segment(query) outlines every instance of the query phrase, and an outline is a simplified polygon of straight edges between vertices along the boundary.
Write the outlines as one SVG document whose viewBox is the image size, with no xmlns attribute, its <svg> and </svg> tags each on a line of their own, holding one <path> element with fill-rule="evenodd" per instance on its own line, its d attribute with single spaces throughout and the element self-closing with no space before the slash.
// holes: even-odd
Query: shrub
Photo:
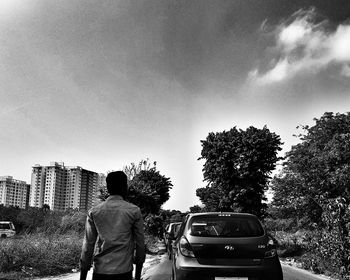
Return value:
<svg viewBox="0 0 350 280">
<path fill-rule="evenodd" d="M 60 233 L 66 233 L 71 231 L 75 232 L 80 233 L 84 232 L 86 219 L 86 213 L 76 211 L 68 214 L 62 217 L 60 225 Z"/>
<path fill-rule="evenodd" d="M 157 238 L 155 236 L 151 235 L 150 235 L 146 233 L 145 236 L 145 250 L 147 254 L 149 254 L 153 255 L 158 253 Z"/>
<path fill-rule="evenodd" d="M 277 241 L 278 245 L 278 252 L 281 257 L 294 257 L 301 256 L 307 249 L 307 245 L 308 241 L 307 240 L 308 232 L 304 231 L 298 231 L 294 233 L 284 232 L 286 231 L 278 231 L 273 233 L 273 238 Z"/>
<path fill-rule="evenodd" d="M 264 220 L 264 224 L 267 230 L 270 231 L 290 231 L 296 228 L 296 223 L 295 219 L 290 219 L 292 218 L 286 219 L 279 219 L 265 218 Z"/>
<path fill-rule="evenodd" d="M 15 272 L 20 275 L 28 277 L 34 276 L 55 275 L 68 272 L 77 267 L 79 263 L 82 241 L 81 237 L 76 234 L 74 235 L 51 235 L 48 237 L 41 234 L 36 234 L 34 235 L 23 235 L 21 239 L 7 239 L 1 240 L 0 251 L 0 272 L 7 273 Z"/>
<path fill-rule="evenodd" d="M 303 256 L 302 261 L 305 268 L 310 269 L 318 273 L 330 273 L 335 274 L 343 279 L 346 279 L 350 272 L 350 238 L 349 234 L 350 224 L 350 207 L 349 202 L 344 198 L 340 197 L 335 199 L 328 199 L 323 202 L 323 209 L 322 220 L 323 226 L 313 232 L 309 237 L 309 245 L 308 252 Z"/>
<path fill-rule="evenodd" d="M 155 236 L 160 237 L 162 236 L 163 224 L 163 220 L 161 216 L 150 214 L 148 214 L 144 219 L 145 231 L 147 234 Z"/>
</svg>

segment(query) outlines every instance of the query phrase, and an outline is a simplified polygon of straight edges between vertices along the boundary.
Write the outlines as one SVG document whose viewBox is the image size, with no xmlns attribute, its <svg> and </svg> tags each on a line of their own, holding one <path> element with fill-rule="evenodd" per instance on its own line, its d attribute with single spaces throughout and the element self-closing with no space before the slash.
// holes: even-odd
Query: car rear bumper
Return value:
<svg viewBox="0 0 350 280">
<path fill-rule="evenodd" d="M 278 258 L 265 259 L 261 260 L 260 265 L 244 266 L 227 266 L 201 265 L 194 259 L 185 258 L 188 260 L 185 262 L 180 263 L 176 266 L 175 271 L 177 280 L 193 280 L 197 279 L 204 280 L 213 280 L 217 277 L 249 277 L 249 279 L 256 279 L 283 280 L 282 269 Z"/>
</svg>

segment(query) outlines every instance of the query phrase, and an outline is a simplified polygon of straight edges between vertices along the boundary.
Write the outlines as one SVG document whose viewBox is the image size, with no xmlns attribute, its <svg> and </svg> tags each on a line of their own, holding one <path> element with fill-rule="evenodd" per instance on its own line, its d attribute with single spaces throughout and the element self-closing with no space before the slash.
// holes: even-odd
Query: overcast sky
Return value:
<svg viewBox="0 0 350 280">
<path fill-rule="evenodd" d="M 31 168 L 34 164 L 46 165 L 53 161 L 63 161 L 67 166 L 76 165 L 97 172 L 122 169 L 126 165 L 148 158 L 156 162 L 160 173 L 170 178 L 174 186 L 170 193 L 171 197 L 163 208 L 185 210 L 199 202 L 195 195 L 196 188 L 205 186 L 202 175 L 203 161 L 198 161 L 201 150 L 200 140 L 204 140 L 209 132 L 220 132 L 236 126 L 242 130 L 251 125 L 260 128 L 265 125 L 280 136 L 284 144 L 283 154 L 298 140 L 291 135 L 297 133 L 296 126 L 302 124 L 313 124 L 313 119 L 327 111 L 344 113 L 350 111 L 350 1 L 332 0 L 308 1 L 292 0 L 232 0 L 228 1 L 182 0 L 107 1 L 77 0 L 0 0 L 0 175 L 8 175 L 30 182 Z"/>
</svg>

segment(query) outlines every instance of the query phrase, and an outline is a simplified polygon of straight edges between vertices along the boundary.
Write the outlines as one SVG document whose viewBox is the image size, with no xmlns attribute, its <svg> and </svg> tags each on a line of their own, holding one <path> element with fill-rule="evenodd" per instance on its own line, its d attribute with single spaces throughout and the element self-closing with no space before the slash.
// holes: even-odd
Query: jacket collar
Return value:
<svg viewBox="0 0 350 280">
<path fill-rule="evenodd" d="M 110 195 L 107 199 L 107 201 L 114 200 L 124 200 L 122 196 L 118 195 Z"/>
</svg>

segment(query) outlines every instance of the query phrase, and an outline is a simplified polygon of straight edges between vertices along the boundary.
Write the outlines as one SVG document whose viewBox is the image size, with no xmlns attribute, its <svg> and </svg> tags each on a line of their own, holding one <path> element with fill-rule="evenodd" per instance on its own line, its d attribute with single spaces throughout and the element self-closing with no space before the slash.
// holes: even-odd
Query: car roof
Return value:
<svg viewBox="0 0 350 280">
<path fill-rule="evenodd" d="M 202 212 L 200 213 L 191 213 L 190 212 L 189 217 L 202 216 L 227 216 L 244 217 L 256 217 L 255 215 L 248 213 L 230 212 Z"/>
<path fill-rule="evenodd" d="M 183 222 L 172 222 L 174 223 L 170 223 L 169 226 L 171 225 L 180 224 Z"/>
</svg>

